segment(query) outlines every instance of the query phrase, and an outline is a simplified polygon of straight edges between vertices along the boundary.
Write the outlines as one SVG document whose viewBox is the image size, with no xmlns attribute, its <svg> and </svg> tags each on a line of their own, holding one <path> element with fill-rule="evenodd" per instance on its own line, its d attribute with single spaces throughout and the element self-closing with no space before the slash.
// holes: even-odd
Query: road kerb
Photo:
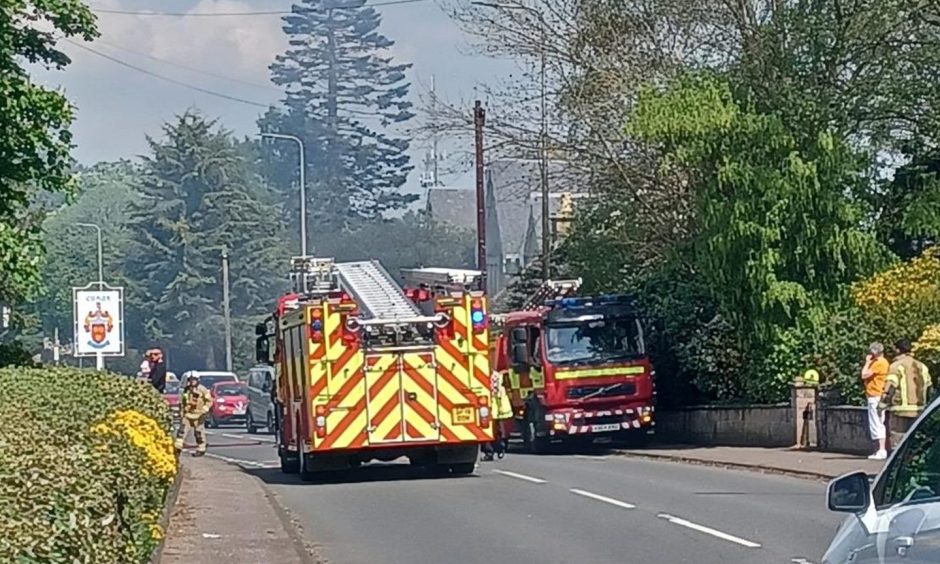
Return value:
<svg viewBox="0 0 940 564">
<path fill-rule="evenodd" d="M 621 457 L 680 463 L 731 469 L 743 470 L 768 474 L 782 475 L 811 480 L 827 482 L 838 476 L 832 474 L 798 469 L 778 467 L 755 463 L 747 463 L 724 461 L 670 454 L 664 454 L 639 451 L 618 450 L 613 453 Z"/>
</svg>

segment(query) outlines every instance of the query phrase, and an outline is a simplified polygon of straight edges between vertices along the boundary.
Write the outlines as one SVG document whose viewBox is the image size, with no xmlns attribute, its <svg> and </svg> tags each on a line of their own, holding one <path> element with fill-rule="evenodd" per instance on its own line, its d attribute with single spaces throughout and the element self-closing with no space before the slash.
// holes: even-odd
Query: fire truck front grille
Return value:
<svg viewBox="0 0 940 564">
<path fill-rule="evenodd" d="M 581 399 L 587 396 L 591 396 L 591 399 L 609 397 L 634 395 L 636 392 L 636 384 L 631 382 L 626 382 L 605 390 L 603 386 L 588 386 L 572 387 L 567 390 L 567 399 Z"/>
</svg>

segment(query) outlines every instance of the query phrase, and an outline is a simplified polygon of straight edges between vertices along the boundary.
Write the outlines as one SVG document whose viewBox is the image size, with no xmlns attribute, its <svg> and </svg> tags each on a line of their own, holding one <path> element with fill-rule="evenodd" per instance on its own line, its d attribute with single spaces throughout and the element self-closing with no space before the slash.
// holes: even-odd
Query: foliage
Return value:
<svg viewBox="0 0 940 564">
<path fill-rule="evenodd" d="M 872 195 L 873 204 L 878 213 L 877 233 L 884 244 L 902 259 L 910 259 L 924 251 L 928 247 L 940 240 L 940 148 L 907 146 L 904 153 L 907 163 L 897 169 L 892 179 L 885 184 L 881 192 Z"/>
<path fill-rule="evenodd" d="M 31 356 L 20 341 L 11 341 L 7 342 L 0 342 L 0 368 L 8 366 L 28 366 L 32 364 Z"/>
<path fill-rule="evenodd" d="M 37 195 L 46 192 L 67 192 L 71 186 L 69 159 L 72 138 L 68 129 L 73 117 L 72 108 L 61 92 L 43 87 L 30 79 L 25 64 L 37 64 L 62 70 L 71 60 L 55 47 L 61 35 L 91 40 L 97 35 L 92 12 L 78 0 L 51 2 L 26 1 L 4 2 L 0 24 L 0 129 L 3 133 L 0 137 L 0 303 L 14 303 L 31 292 L 39 277 L 39 258 L 41 254 L 38 210 L 31 207 Z"/>
<path fill-rule="evenodd" d="M 940 250 L 932 246 L 921 255 L 907 262 L 898 263 L 886 270 L 854 284 L 852 290 L 853 298 L 872 326 L 885 342 L 890 344 L 903 337 L 912 341 L 918 339 L 926 327 L 935 323 L 940 319 Z"/>
<path fill-rule="evenodd" d="M 913 345 L 913 352 L 917 359 L 927 364 L 932 375 L 936 375 L 940 369 L 940 324 L 931 324 L 926 327 Z M 937 385 L 936 380 L 934 385 Z"/>
<path fill-rule="evenodd" d="M 341 227 L 349 220 L 380 217 L 385 211 L 404 207 L 416 197 L 398 192 L 412 167 L 407 154 L 410 140 L 393 135 L 389 127 L 407 122 L 413 115 L 408 97 L 409 85 L 404 74 L 411 64 L 395 64 L 388 52 L 395 43 L 380 33 L 381 14 L 363 0 L 353 0 L 339 4 L 326 0 L 301 0 L 285 18 L 283 28 L 291 47 L 271 65 L 272 81 L 286 90 L 283 105 L 268 112 L 259 122 L 262 131 L 281 132 L 301 136 L 305 146 L 308 178 L 315 179 L 316 187 L 307 191 L 315 222 Z M 286 191 L 293 176 L 285 177 L 283 171 L 296 171 L 297 149 L 293 143 L 279 143 L 273 147 L 276 157 L 269 168 L 271 178 Z"/>
<path fill-rule="evenodd" d="M 135 243 L 126 271 L 138 286 L 142 302 L 149 308 L 146 318 L 146 331 L 155 341 L 174 348 L 178 360 L 211 369 L 221 365 L 224 324 L 222 312 L 222 253 L 228 252 L 230 259 L 232 314 L 238 325 L 232 330 L 247 334 L 258 317 L 264 315 L 282 286 L 274 272 L 286 261 L 281 245 L 282 233 L 277 208 L 262 200 L 263 183 L 236 146 L 230 134 L 196 113 L 187 112 L 164 127 L 165 140 L 148 139 L 151 153 L 144 160 L 138 203 L 133 207 L 131 225 Z M 236 353 L 247 360 L 251 351 L 249 347 L 239 347 Z"/>
<path fill-rule="evenodd" d="M 156 522 L 176 470 L 169 435 L 170 416 L 162 398 L 151 386 L 112 374 L 62 369 L 0 369 L 0 418 L 30 422 L 25 426 L 6 425 L 0 431 L 0 561 L 68 563 L 79 562 L 146 562 L 162 533 Z"/>
</svg>

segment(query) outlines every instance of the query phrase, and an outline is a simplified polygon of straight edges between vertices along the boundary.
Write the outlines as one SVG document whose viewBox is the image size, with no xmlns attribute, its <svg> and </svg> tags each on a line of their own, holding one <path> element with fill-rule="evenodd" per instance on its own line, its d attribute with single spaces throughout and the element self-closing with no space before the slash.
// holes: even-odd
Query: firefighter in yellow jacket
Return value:
<svg viewBox="0 0 940 564">
<path fill-rule="evenodd" d="M 178 428 L 175 443 L 176 451 L 182 451 L 187 434 L 192 429 L 197 446 L 193 456 L 201 456 L 205 454 L 207 447 L 205 428 L 205 419 L 211 409 L 212 399 L 210 392 L 204 387 L 199 384 L 198 376 L 190 375 L 187 379 L 181 398 L 180 407 L 180 424 Z"/>
<path fill-rule="evenodd" d="M 484 461 L 492 461 L 494 452 L 498 458 L 503 458 L 507 448 L 510 430 L 509 425 L 513 417 L 512 407 L 503 379 L 503 375 L 495 371 L 491 374 L 491 389 L 492 397 L 494 441 L 483 446 Z"/>
<path fill-rule="evenodd" d="M 894 412 L 903 417 L 917 417 L 930 396 L 929 391 L 931 382 L 927 366 L 911 356 L 911 343 L 906 339 L 901 339 L 896 343 L 897 355 L 891 364 L 886 379 L 885 391 L 882 397 L 882 403 L 887 407 L 894 406 Z"/>
</svg>

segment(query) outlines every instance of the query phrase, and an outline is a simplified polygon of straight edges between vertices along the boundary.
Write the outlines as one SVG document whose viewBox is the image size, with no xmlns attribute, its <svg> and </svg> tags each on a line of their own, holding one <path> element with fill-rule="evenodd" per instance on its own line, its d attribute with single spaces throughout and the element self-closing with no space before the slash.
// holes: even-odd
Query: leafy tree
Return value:
<svg viewBox="0 0 940 564">
<path fill-rule="evenodd" d="M 221 365 L 224 329 L 222 305 L 221 252 L 229 251 L 233 329 L 240 363 L 247 363 L 253 349 L 243 345 L 254 321 L 268 312 L 273 299 L 279 293 L 282 267 L 288 255 L 281 250 L 282 233 L 277 210 L 259 198 L 265 189 L 228 132 L 198 114 L 187 112 L 164 126 L 164 140 L 148 139 L 151 154 L 144 158 L 140 203 L 134 206 L 132 223 L 137 247 L 128 265 L 128 275 L 137 279 L 148 310 L 146 329 L 152 338 L 175 352 L 175 365 L 181 369 L 188 366 L 210 368 Z"/>
<path fill-rule="evenodd" d="M 71 135 L 68 129 L 73 117 L 72 108 L 62 93 L 39 85 L 30 79 L 24 64 L 37 64 L 61 70 L 70 63 L 68 57 L 56 48 L 57 38 L 77 36 L 89 41 L 97 36 L 93 13 L 78 0 L 65 0 L 50 3 L 27 0 L 5 1 L 0 12 L 0 102 L 0 191 L 0 303 L 12 303 L 21 299 L 34 288 L 39 276 L 40 236 L 41 215 L 31 207 L 38 194 L 46 192 L 67 192 L 71 184 L 70 163 Z"/>
<path fill-rule="evenodd" d="M 907 147 L 907 163 L 897 169 L 892 179 L 884 184 L 884 189 L 871 195 L 872 204 L 878 212 L 877 232 L 880 240 L 898 256 L 903 259 L 912 259 L 940 240 L 940 149 L 927 147 L 919 148 Z"/>
<path fill-rule="evenodd" d="M 695 216 L 697 224 L 694 243 L 696 272 L 707 282 L 721 307 L 721 314 L 737 323 L 745 322 L 756 338 L 770 338 L 775 325 L 793 324 L 799 310 L 820 297 L 835 295 L 844 284 L 874 271 L 879 263 L 878 248 L 873 238 L 860 227 L 864 212 L 847 194 L 858 187 L 860 161 L 843 140 L 824 130 L 809 143 L 801 144 L 776 117 L 753 112 L 735 102 L 726 83 L 704 75 L 684 78 L 661 90 L 644 91 L 628 128 L 643 142 L 660 145 L 669 163 L 689 169 L 697 187 Z"/>
<path fill-rule="evenodd" d="M 296 135 L 302 138 L 306 149 L 307 175 L 316 185 L 308 192 L 314 224 L 321 227 L 325 224 L 342 227 L 355 218 L 374 218 L 386 211 L 404 207 L 417 197 L 398 192 L 412 167 L 406 153 L 410 141 L 384 131 L 391 126 L 404 123 L 412 117 L 411 103 L 406 100 L 409 86 L 404 74 L 411 64 L 395 64 L 387 52 L 394 43 L 378 31 L 381 21 L 380 14 L 363 0 L 304 0 L 294 5 L 291 15 L 285 16 L 284 32 L 289 36 L 290 47 L 271 67 L 273 83 L 286 88 L 283 105 L 268 112 L 258 123 L 262 130 Z M 271 177 L 284 187 L 294 176 L 284 177 L 284 171 L 296 171 L 297 147 L 285 143 L 276 145 Z"/>
<path fill-rule="evenodd" d="M 44 234 L 43 239 L 46 255 L 42 265 L 43 297 L 35 303 L 45 333 L 51 335 L 55 327 L 60 330 L 62 340 L 66 342 L 71 333 L 72 317 L 72 288 L 84 286 L 98 279 L 96 233 L 92 228 L 76 225 L 80 223 L 98 224 L 102 230 L 103 267 L 105 282 L 113 286 L 133 285 L 124 275 L 124 262 L 132 245 L 132 236 L 128 229 L 131 205 L 134 201 L 135 183 L 140 171 L 128 161 L 114 163 L 103 163 L 77 173 L 76 199 L 69 205 L 61 205 L 43 224 Z M 125 303 L 125 314 L 134 313 L 134 308 Z M 132 286 L 125 298 L 134 303 Z M 140 327 L 140 323 L 128 322 L 127 328 Z M 136 336 L 132 333 L 125 336 L 130 340 Z"/>
</svg>

